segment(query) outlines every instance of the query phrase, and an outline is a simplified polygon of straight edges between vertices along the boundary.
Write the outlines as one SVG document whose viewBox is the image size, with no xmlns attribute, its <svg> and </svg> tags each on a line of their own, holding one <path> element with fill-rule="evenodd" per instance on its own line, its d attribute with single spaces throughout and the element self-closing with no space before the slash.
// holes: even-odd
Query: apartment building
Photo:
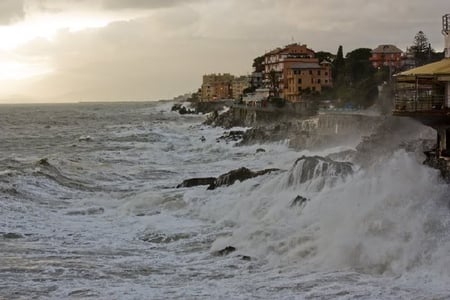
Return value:
<svg viewBox="0 0 450 300">
<path fill-rule="evenodd" d="M 222 74 L 218 74 L 209 74 L 203 76 L 203 82 L 201 88 L 201 101 L 208 101 L 226 99 L 232 99 L 232 84 L 234 79 L 233 75 L 226 73 Z"/>
<path fill-rule="evenodd" d="M 301 101 L 303 96 L 313 93 L 321 93 L 323 87 L 332 87 L 331 66 L 329 63 L 324 63 L 320 64 L 316 62 L 310 62 L 306 63 L 302 62 L 296 62 L 286 65 L 286 78 L 283 90 L 283 95 L 286 100 L 293 102 Z"/>
<path fill-rule="evenodd" d="M 232 98 L 236 100 L 240 99 L 243 95 L 243 91 L 250 86 L 250 80 L 249 76 L 238 76 L 240 77 L 235 77 L 232 82 Z"/>
<path fill-rule="evenodd" d="M 403 51 L 398 48 L 394 45 L 386 44 L 388 45 L 380 45 L 372 50 L 372 54 L 370 60 L 374 68 L 378 68 L 382 66 L 387 66 L 392 67 L 395 69 L 400 69 L 403 64 Z"/>
<path fill-rule="evenodd" d="M 284 98 L 290 101 L 302 101 L 307 93 L 314 92 L 321 93 L 323 86 L 332 86 L 331 67 L 328 63 L 319 64 L 319 60 L 315 56 L 315 52 L 305 45 L 295 44 L 291 44 L 282 48 L 278 48 L 269 52 L 264 55 L 264 78 L 265 86 L 270 89 L 273 96 Z"/>
</svg>

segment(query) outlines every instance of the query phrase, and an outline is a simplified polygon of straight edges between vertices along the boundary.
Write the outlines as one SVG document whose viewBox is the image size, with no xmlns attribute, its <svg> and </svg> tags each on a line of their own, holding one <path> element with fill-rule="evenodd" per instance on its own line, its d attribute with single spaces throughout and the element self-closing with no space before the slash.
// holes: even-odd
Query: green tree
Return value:
<svg viewBox="0 0 450 300">
<path fill-rule="evenodd" d="M 270 90 L 272 94 L 275 98 L 278 98 L 280 93 L 279 88 L 280 76 L 281 75 L 274 70 L 271 70 L 268 75 L 269 85 Z"/>
<path fill-rule="evenodd" d="M 336 57 L 337 56 L 329 52 L 323 51 L 319 51 L 315 53 L 315 57 L 318 58 L 319 62 L 320 63 L 324 61 L 329 62 L 331 63 Z"/>
<path fill-rule="evenodd" d="M 345 76 L 348 80 L 350 84 L 355 84 L 365 79 L 365 78 L 372 77 L 375 72 L 375 70 L 372 66 L 369 59 L 370 59 L 372 50 L 368 48 L 358 48 L 346 54 L 345 65 Z"/>
<path fill-rule="evenodd" d="M 255 58 L 252 65 L 254 69 L 254 71 L 260 73 L 264 71 L 264 64 L 263 66 L 264 60 L 264 56 L 260 56 Z"/>
<path fill-rule="evenodd" d="M 345 62 L 343 54 L 343 48 L 341 44 L 338 48 L 337 54 L 332 64 L 332 74 L 334 82 L 337 83 L 338 81 L 343 79 L 342 77 L 344 70 L 345 66 Z"/>
<path fill-rule="evenodd" d="M 434 53 L 434 50 L 432 49 L 428 39 L 423 31 L 419 31 L 415 36 L 414 39 L 413 44 L 410 48 L 410 51 L 413 53 L 416 65 L 417 66 L 419 66 L 428 63 L 431 59 L 432 53 Z"/>
</svg>

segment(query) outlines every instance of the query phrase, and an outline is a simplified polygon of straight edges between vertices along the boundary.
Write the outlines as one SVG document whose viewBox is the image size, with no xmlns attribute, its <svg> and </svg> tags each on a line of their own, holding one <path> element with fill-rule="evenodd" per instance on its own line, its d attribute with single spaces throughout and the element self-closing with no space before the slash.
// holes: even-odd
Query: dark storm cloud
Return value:
<svg viewBox="0 0 450 300">
<path fill-rule="evenodd" d="M 10 23 L 15 20 L 18 20 L 23 18 L 25 14 L 24 9 L 24 4 L 22 0 L 1 0 L 0 3 L 0 25 L 6 25 Z"/>
</svg>

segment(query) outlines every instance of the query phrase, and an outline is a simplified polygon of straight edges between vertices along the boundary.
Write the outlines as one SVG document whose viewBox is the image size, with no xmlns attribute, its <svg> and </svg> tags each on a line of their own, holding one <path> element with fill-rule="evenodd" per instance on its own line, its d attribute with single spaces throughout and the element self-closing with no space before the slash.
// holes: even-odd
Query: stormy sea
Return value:
<svg viewBox="0 0 450 300">
<path fill-rule="evenodd" d="M 1 105 L 0 113 L 0 299 L 450 299 L 450 190 L 437 171 L 422 164 L 422 152 L 404 148 L 377 152 L 364 162 L 354 159 L 355 144 L 340 145 L 316 150 L 293 150 L 287 140 L 237 147 L 232 140 L 220 139 L 225 129 L 202 125 L 206 115 L 181 115 L 171 111 L 171 102 L 149 102 L 145 103 L 90 103 L 39 105 Z M 226 180 L 224 173 L 246 167 L 246 180 Z M 191 186 L 182 182 L 191 178 L 204 178 L 209 184 Z M 422 134 L 411 130 L 410 136 Z"/>
</svg>

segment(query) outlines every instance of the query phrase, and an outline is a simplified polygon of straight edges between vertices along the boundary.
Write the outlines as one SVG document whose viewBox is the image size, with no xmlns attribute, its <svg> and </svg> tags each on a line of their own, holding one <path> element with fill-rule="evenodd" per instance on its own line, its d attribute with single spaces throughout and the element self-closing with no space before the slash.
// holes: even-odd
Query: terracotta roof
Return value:
<svg viewBox="0 0 450 300">
<path fill-rule="evenodd" d="M 390 44 L 388 45 L 380 45 L 371 52 L 374 53 L 402 53 L 403 51 L 398 48 L 394 45 L 390 45 Z"/>
<path fill-rule="evenodd" d="M 396 74 L 394 75 L 399 77 L 406 76 L 422 76 L 445 75 L 450 75 L 450 58 L 444 58 L 443 60 L 415 68 Z"/>
</svg>

